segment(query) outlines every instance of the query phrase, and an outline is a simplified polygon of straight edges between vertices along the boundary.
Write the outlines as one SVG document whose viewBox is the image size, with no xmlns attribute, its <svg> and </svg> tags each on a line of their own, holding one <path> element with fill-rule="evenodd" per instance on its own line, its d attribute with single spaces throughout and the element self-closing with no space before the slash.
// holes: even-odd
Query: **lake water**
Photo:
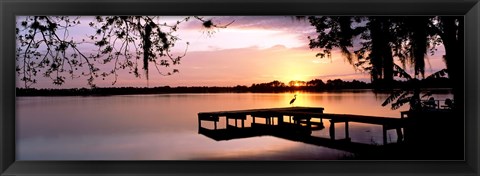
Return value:
<svg viewBox="0 0 480 176">
<path fill-rule="evenodd" d="M 17 97 L 16 107 L 17 141 L 17 160 L 334 160 L 344 158 L 352 154 L 344 151 L 267 136 L 220 141 L 216 141 L 198 133 L 197 113 L 201 112 L 283 107 L 290 107 L 288 103 L 295 93 L 220 93 L 218 94 L 174 94 L 65 97 Z M 389 106 L 381 107 L 388 94 L 375 94 L 368 90 L 351 92 L 306 93 L 298 92 L 294 106 L 325 107 L 324 113 L 336 113 L 381 116 L 400 118 L 400 111 L 408 110 L 408 104 L 398 110 L 391 110 Z M 350 137 L 352 141 L 369 144 L 382 142 L 382 126 L 357 123 L 350 123 Z M 329 138 L 329 121 L 324 119 L 325 130 L 313 131 L 312 135 Z M 336 138 L 345 137 L 343 122 L 336 125 Z M 396 142 L 396 130 L 389 130 L 388 135 L 388 142 Z M 453 98 L 451 93 L 435 95 L 436 99 Z M 225 122 L 220 121 L 219 128 L 225 128 Z M 250 118 L 246 122 L 246 127 L 251 123 Z M 209 122 L 201 125 L 209 128 Z"/>
</svg>

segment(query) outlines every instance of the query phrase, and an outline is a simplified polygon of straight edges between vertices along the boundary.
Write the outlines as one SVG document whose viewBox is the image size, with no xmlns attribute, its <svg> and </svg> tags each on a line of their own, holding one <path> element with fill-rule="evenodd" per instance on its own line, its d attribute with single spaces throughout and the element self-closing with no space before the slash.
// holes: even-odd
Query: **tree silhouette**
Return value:
<svg viewBox="0 0 480 176">
<path fill-rule="evenodd" d="M 453 79 L 457 77 L 456 75 L 461 73 L 459 70 L 452 70 L 458 68 L 455 62 L 456 58 L 463 58 L 463 17 L 451 16 L 444 17 L 424 16 L 409 16 L 405 17 L 397 16 L 387 16 L 389 17 L 375 16 L 368 17 L 360 16 L 353 16 L 331 17 L 326 16 L 318 17 L 312 16 L 308 18 L 311 24 L 316 28 L 318 35 L 316 38 L 310 38 L 309 48 L 318 48 L 323 49 L 316 55 L 319 57 L 331 57 L 331 50 L 334 48 L 339 48 L 342 54 L 356 69 L 369 72 L 374 83 L 381 79 L 388 85 L 393 80 L 394 58 L 397 57 L 403 64 L 404 69 L 407 63 L 414 67 L 415 77 L 419 76 L 424 77 L 425 57 L 428 52 L 434 54 L 437 46 L 441 43 L 444 44 L 446 53 L 445 58 L 446 65 L 449 72 L 449 77 Z M 354 48 L 354 39 L 358 39 L 360 48 Z"/>
<path fill-rule="evenodd" d="M 456 83 L 459 85 L 463 84 L 460 80 L 463 80 L 462 73 L 463 75 L 463 67 L 459 61 L 464 59 L 464 16 L 443 16 L 441 17 L 437 17 L 432 21 L 430 22 L 436 34 L 438 34 L 445 48 L 445 53 L 444 58 L 448 72 L 449 78 L 453 80 L 460 81 Z M 458 103 L 463 103 L 463 101 L 458 101 Z"/>
<path fill-rule="evenodd" d="M 94 32 L 85 39 L 70 37 L 70 29 L 83 23 L 86 17 L 55 16 L 24 16 L 17 19 L 16 37 L 17 41 L 16 64 L 17 73 L 26 88 L 37 82 L 36 76 L 40 75 L 52 79 L 53 84 L 62 85 L 67 77 L 74 78 L 87 77 L 88 86 L 95 87 L 94 80 L 99 77 L 104 78 L 113 75 L 114 79 L 112 85 L 116 83 L 118 75 L 117 71 L 126 69 L 137 77 L 141 77 L 139 67 L 144 70 L 145 77 L 148 81 L 149 71 L 149 64 L 153 64 L 160 75 L 170 75 L 179 71 L 175 69 L 165 71 L 160 69 L 175 65 L 180 63 L 181 58 L 185 56 L 189 43 L 186 42 L 185 52 L 177 56 L 172 54 L 171 50 L 180 39 L 176 34 L 180 24 L 189 21 L 192 17 L 186 17 L 170 24 L 163 21 L 162 17 L 154 16 L 96 16 L 88 25 Z M 194 17 L 194 19 L 201 21 L 204 28 L 208 29 L 217 28 L 225 28 L 233 22 L 223 26 L 201 17 Z M 113 63 L 110 69 L 99 69 L 98 64 Z M 94 52 L 83 50 L 85 46 L 97 48 Z"/>
<path fill-rule="evenodd" d="M 389 82 L 393 81 L 393 76 L 392 72 L 393 66 L 392 41 L 394 38 L 391 33 L 392 23 L 391 19 L 387 17 L 351 17 L 347 16 L 335 17 L 329 17 L 325 16 L 319 17 L 312 16 L 308 18 L 312 25 L 316 27 L 317 32 L 319 35 L 315 38 L 309 38 L 310 42 L 309 44 L 310 48 L 319 48 L 324 49 L 316 55 L 319 57 L 331 57 L 331 50 L 334 48 L 339 48 L 342 54 L 347 60 L 351 64 L 357 69 L 370 72 L 373 83 L 383 79 Z M 361 48 L 355 50 L 352 55 L 351 49 L 354 45 L 354 40 L 357 36 L 361 41 Z"/>
<path fill-rule="evenodd" d="M 393 91 L 389 97 L 382 103 L 382 106 L 387 106 L 385 105 L 391 104 L 391 109 L 395 110 L 408 103 L 410 106 L 410 110 L 416 111 L 422 109 L 421 100 L 422 97 L 427 97 L 433 95 L 430 91 L 422 89 L 420 85 L 420 80 L 415 77 L 413 77 L 407 73 L 398 65 L 394 64 L 394 75 L 407 80 L 407 85 L 398 90 Z M 440 78 L 447 74 L 447 69 L 443 69 L 432 74 L 424 79 L 431 79 Z"/>
<path fill-rule="evenodd" d="M 322 87 L 322 89 L 325 85 L 325 83 L 320 79 L 313 79 L 315 80 L 311 80 L 306 83 L 307 86 L 318 87 Z"/>
</svg>

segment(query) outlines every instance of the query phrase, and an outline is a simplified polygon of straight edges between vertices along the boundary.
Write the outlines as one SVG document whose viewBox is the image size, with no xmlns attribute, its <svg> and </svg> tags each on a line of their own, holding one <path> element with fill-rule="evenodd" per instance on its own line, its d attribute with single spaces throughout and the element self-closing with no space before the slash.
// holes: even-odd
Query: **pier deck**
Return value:
<svg viewBox="0 0 480 176">
<path fill-rule="evenodd" d="M 389 117 L 370 116 L 347 114 L 339 114 L 323 113 L 324 108 L 320 107 L 286 107 L 284 108 L 254 109 L 244 110 L 209 112 L 202 112 L 198 113 L 198 118 L 199 132 L 207 136 L 216 140 L 226 140 L 236 138 L 240 138 L 263 135 L 268 135 L 288 139 L 292 139 L 297 137 L 289 135 L 285 136 L 283 133 L 286 131 L 292 132 L 292 128 L 304 134 L 310 135 L 312 130 L 319 130 L 323 129 L 323 119 L 331 120 L 329 129 L 330 137 L 330 141 L 335 141 L 335 126 L 336 123 L 345 123 L 345 140 L 350 142 L 349 129 L 349 122 L 366 123 L 376 125 L 381 125 L 383 129 L 383 145 L 387 144 L 387 130 L 396 129 L 398 141 L 403 141 L 403 136 L 402 129 L 404 126 L 404 119 Z M 318 139 L 315 137 L 311 136 L 304 142 L 309 143 L 317 143 L 326 144 L 325 139 Z M 201 126 L 201 121 L 210 121 L 214 123 L 214 129 L 209 130 Z M 217 129 L 217 124 L 221 118 L 226 118 L 226 129 Z M 247 130 L 244 123 L 248 116 L 252 119 L 252 125 Z M 261 118 L 265 119 L 265 124 L 259 125 L 254 119 Z M 231 130 L 227 133 L 227 129 L 237 129 L 246 129 L 244 130 L 237 130 L 233 133 Z M 235 126 L 229 124 L 229 119 L 234 119 Z M 312 122 L 312 119 L 319 119 L 321 122 Z M 284 117 L 288 117 L 289 121 L 284 121 Z M 240 120 L 241 126 L 237 125 Z M 353 145 L 361 145 L 350 143 Z M 275 119 L 278 124 L 275 124 Z M 233 135 L 227 135 L 227 134 L 235 134 Z"/>
</svg>

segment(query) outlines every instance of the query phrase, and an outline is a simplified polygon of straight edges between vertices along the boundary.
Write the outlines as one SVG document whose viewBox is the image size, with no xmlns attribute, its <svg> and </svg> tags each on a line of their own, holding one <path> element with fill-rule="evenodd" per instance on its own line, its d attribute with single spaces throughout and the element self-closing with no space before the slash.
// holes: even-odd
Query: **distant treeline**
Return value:
<svg viewBox="0 0 480 176">
<path fill-rule="evenodd" d="M 319 79 L 315 79 L 307 82 L 303 81 L 291 81 L 287 84 L 278 81 L 274 81 L 266 83 L 254 84 L 247 86 L 238 85 L 233 87 L 201 87 L 197 86 L 191 87 L 171 87 L 167 86 L 150 88 L 126 87 L 120 87 L 102 88 L 98 87 L 94 88 L 83 88 L 61 89 L 43 89 L 21 88 L 16 88 L 16 95 L 19 96 L 92 96 L 115 95 L 138 94 L 151 94 L 174 93 L 241 93 L 250 92 L 259 93 L 303 91 L 312 92 L 332 91 L 348 89 L 374 89 L 378 83 L 368 83 L 356 80 L 350 81 L 344 81 L 340 79 L 328 80 L 325 82 Z M 429 88 L 451 88 L 450 80 L 446 78 L 440 78 L 436 79 L 427 79 L 420 81 L 420 87 Z M 412 86 L 408 83 L 401 81 L 395 81 L 394 84 L 390 85 L 390 88 L 398 88 Z"/>
</svg>

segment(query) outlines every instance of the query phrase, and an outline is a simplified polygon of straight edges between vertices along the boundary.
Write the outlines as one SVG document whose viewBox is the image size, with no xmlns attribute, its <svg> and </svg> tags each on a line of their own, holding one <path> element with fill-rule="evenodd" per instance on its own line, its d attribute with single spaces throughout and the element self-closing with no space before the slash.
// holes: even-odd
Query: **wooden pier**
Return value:
<svg viewBox="0 0 480 176">
<path fill-rule="evenodd" d="M 346 114 L 337 114 L 323 113 L 324 108 L 318 107 L 288 107 L 285 108 L 255 109 L 245 110 L 210 112 L 202 112 L 198 113 L 199 134 L 200 133 L 215 140 L 225 140 L 257 136 L 268 135 L 291 140 L 301 141 L 305 143 L 316 144 L 324 146 L 335 146 L 340 149 L 352 149 L 365 148 L 363 144 L 350 142 L 349 129 L 349 122 L 354 122 L 371 124 L 376 125 L 381 125 L 383 129 L 383 144 L 387 145 L 387 130 L 396 129 L 398 141 L 402 141 L 404 137 L 402 130 L 404 126 L 404 119 L 388 117 L 369 116 Z M 329 131 L 330 137 L 329 139 L 311 136 L 312 130 L 320 130 L 324 128 L 323 123 L 323 119 L 328 119 L 330 123 Z M 345 123 L 345 139 L 335 140 L 335 123 Z M 202 121 L 210 121 L 214 123 L 214 129 L 209 129 L 202 127 Z M 226 124 L 226 129 L 218 129 L 217 124 L 221 118 L 225 118 Z M 248 117 L 252 118 L 252 123 L 249 127 L 245 127 L 245 121 Z M 265 124 L 257 123 L 257 118 L 264 119 Z M 235 120 L 234 124 L 230 125 L 229 120 Z M 284 121 L 284 117 L 288 117 L 288 121 Z M 311 120 L 313 119 L 319 119 L 319 122 Z"/>
</svg>

